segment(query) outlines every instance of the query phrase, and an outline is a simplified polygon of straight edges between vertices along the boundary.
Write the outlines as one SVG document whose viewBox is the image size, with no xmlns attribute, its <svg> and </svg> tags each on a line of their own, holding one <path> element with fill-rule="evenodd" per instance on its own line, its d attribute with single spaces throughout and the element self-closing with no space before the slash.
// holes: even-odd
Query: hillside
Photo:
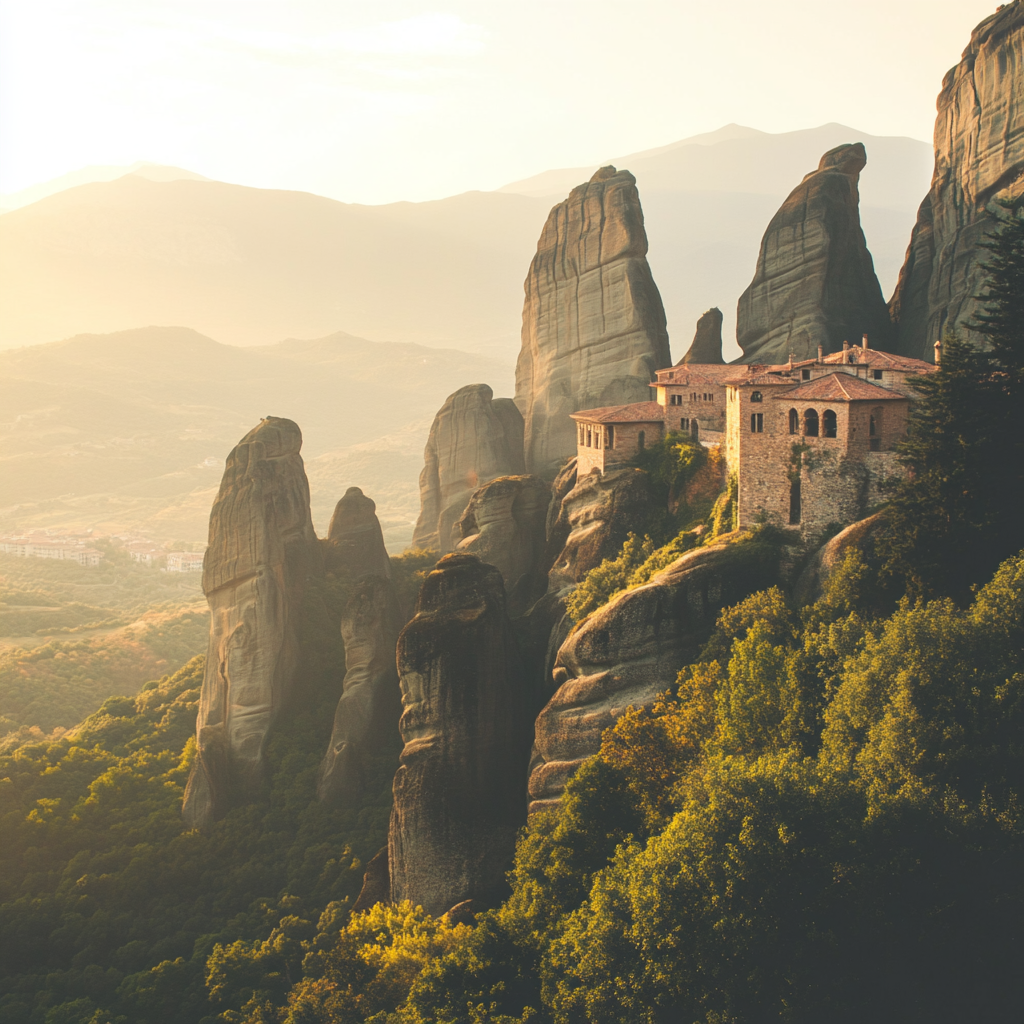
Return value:
<svg viewBox="0 0 1024 1024">
<path fill-rule="evenodd" d="M 575 168 L 545 173 L 494 192 L 471 192 L 431 202 L 360 206 L 305 193 L 258 189 L 204 180 L 155 181 L 133 174 L 111 181 L 78 185 L 0 217 L 0 270 L 6 285 L 0 300 L 0 348 L 36 343 L 79 332 L 112 332 L 148 323 L 187 324 L 204 334 L 235 345 L 266 344 L 288 336 L 317 337 L 342 329 L 371 338 L 488 352 L 511 362 L 518 352 L 523 281 L 548 209 L 594 169 Z M 636 174 L 646 216 L 651 264 L 663 296 L 676 352 L 686 350 L 698 315 L 714 304 L 726 311 L 726 339 L 730 338 L 736 299 L 751 278 L 761 235 L 779 203 L 830 147 L 859 139 L 867 145 L 869 163 L 863 177 L 863 222 L 884 291 L 893 288 L 917 207 L 928 187 L 931 149 L 912 139 L 877 137 L 835 124 L 776 135 L 735 127 L 612 160 Z"/>
<path fill-rule="evenodd" d="M 288 341 L 245 349 L 219 343 L 190 329 L 141 328 L 107 336 L 83 335 L 61 342 L 0 353 L 0 532 L 34 526 L 96 529 L 100 534 L 142 529 L 156 540 L 205 541 L 209 509 L 218 486 L 226 454 L 252 424 L 268 414 L 295 418 L 303 424 L 305 459 L 313 493 L 314 521 L 323 532 L 338 497 L 351 485 L 361 486 L 378 501 L 389 543 L 399 548 L 408 541 L 418 508 L 417 476 L 432 415 L 451 392 L 468 383 L 489 382 L 497 395 L 511 393 L 511 366 L 478 355 L 414 345 L 376 343 L 338 333 L 315 341 Z"/>
</svg>

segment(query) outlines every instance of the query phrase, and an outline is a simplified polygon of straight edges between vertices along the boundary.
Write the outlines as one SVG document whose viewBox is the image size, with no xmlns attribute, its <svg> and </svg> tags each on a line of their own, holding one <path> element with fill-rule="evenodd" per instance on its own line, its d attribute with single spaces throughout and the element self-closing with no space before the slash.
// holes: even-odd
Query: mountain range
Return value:
<svg viewBox="0 0 1024 1024">
<path fill-rule="evenodd" d="M 178 169 L 140 168 L 119 178 L 80 183 L 0 216 L 0 348 L 40 343 L 79 333 L 106 333 L 152 324 L 183 324 L 227 344 L 266 345 L 287 337 L 321 337 L 339 330 L 378 340 L 463 348 L 511 361 L 518 351 L 523 281 L 548 209 L 593 172 L 590 167 L 553 170 L 490 192 L 470 192 L 431 202 L 362 206 L 299 192 L 259 189 L 207 180 Z M 780 202 L 828 149 L 845 142 L 864 141 L 869 161 L 862 178 L 862 220 L 883 289 L 894 286 L 918 203 L 928 188 L 931 148 L 909 138 L 876 137 L 839 124 L 776 135 L 736 126 L 608 161 L 635 173 L 646 216 L 651 266 L 662 293 L 676 350 L 683 352 L 698 316 L 713 304 L 725 310 L 728 345 L 736 299 L 752 275 L 761 234 Z"/>
</svg>

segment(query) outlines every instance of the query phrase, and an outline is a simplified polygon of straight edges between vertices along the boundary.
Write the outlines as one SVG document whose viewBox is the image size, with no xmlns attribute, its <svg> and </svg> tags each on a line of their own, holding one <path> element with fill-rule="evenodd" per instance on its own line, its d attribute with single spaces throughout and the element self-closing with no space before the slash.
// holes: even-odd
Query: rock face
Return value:
<svg viewBox="0 0 1024 1024">
<path fill-rule="evenodd" d="M 519 654 L 505 608 L 504 589 L 499 571 L 469 555 L 453 554 L 442 559 L 426 579 L 419 595 L 416 614 L 403 630 L 397 646 L 403 709 L 400 728 L 405 745 L 394 781 L 394 802 L 389 837 L 392 900 L 410 900 L 437 916 L 469 898 L 488 906 L 501 896 L 514 850 L 517 830 L 525 820 L 526 804 L 521 782 L 527 766 L 536 701 L 524 680 Z"/>
<path fill-rule="evenodd" d="M 523 474 L 523 418 L 511 399 L 493 399 L 492 389 L 483 383 L 463 387 L 448 398 L 435 416 L 424 453 L 425 464 L 420 476 L 421 511 L 413 534 L 413 546 L 437 551 L 442 555 L 451 551 L 459 538 L 453 536 L 453 528 L 464 512 L 474 491 L 496 477 Z"/>
<path fill-rule="evenodd" d="M 744 353 L 742 362 L 785 363 L 792 352 L 798 360 L 816 357 L 819 344 L 826 354 L 841 349 L 844 339 L 856 344 L 866 332 L 874 348 L 887 348 L 891 324 L 859 222 L 859 175 L 867 161 L 863 144 L 840 145 L 823 156 L 816 171 L 807 175 L 793 191 L 771 221 L 762 240 L 754 278 L 738 301 L 737 340 Z"/>
<path fill-rule="evenodd" d="M 308 485 L 300 452 L 302 440 L 298 426 L 291 420 L 267 417 L 230 452 L 219 492 L 211 512 L 208 548 L 204 562 L 203 586 L 211 611 L 211 631 L 197 722 L 197 755 L 185 794 L 182 817 L 193 828 L 207 824 L 234 804 L 252 796 L 262 783 L 265 745 L 270 728 L 293 695 L 301 661 L 296 629 L 307 577 L 324 572 L 320 552 L 311 521 Z"/>
<path fill-rule="evenodd" d="M 370 572 L 390 579 L 391 565 L 383 539 L 382 530 L 375 513 L 376 507 L 375 502 L 364 494 L 359 487 L 350 487 L 336 505 L 328 530 L 327 566 L 329 570 L 353 578 Z"/>
<path fill-rule="evenodd" d="M 455 549 L 460 553 L 472 554 L 501 571 L 507 589 L 509 614 L 515 618 L 547 590 L 543 562 L 545 547 L 545 522 L 551 494 L 549 486 L 537 476 L 512 476 L 497 479 L 477 490 L 456 526 L 456 536 L 462 536 Z"/>
<path fill-rule="evenodd" d="M 800 574 L 794 587 L 794 601 L 798 607 L 814 602 L 822 596 L 832 574 L 842 563 L 848 551 L 854 548 L 860 549 L 885 526 L 885 512 L 880 512 L 851 524 L 824 544 L 814 555 Z"/>
<path fill-rule="evenodd" d="M 674 683 L 681 668 L 693 661 L 710 632 L 721 609 L 777 581 L 775 558 L 761 545 L 751 545 L 744 550 L 735 546 L 720 544 L 688 552 L 644 586 L 624 593 L 584 621 L 561 645 L 552 675 L 558 690 L 535 720 L 535 740 L 529 775 L 530 814 L 556 805 L 567 781 L 585 759 L 599 751 L 602 733 L 630 706 L 647 706 Z"/>
<path fill-rule="evenodd" d="M 516 372 L 516 403 L 525 417 L 526 472 L 553 479 L 561 463 L 576 452 L 575 427 L 568 414 L 581 409 L 649 400 L 654 370 L 670 365 L 665 311 L 646 259 L 648 245 L 635 178 L 628 172 L 605 166 L 551 210 L 525 283 L 521 349 Z"/>
<path fill-rule="evenodd" d="M 692 363 L 705 364 L 721 364 L 725 362 L 722 353 L 722 335 L 723 315 L 720 309 L 714 307 L 704 313 L 698 320 L 694 337 L 689 349 L 680 361 L 680 365 Z"/>
<path fill-rule="evenodd" d="M 557 515 L 548 533 L 562 547 L 549 573 L 549 591 L 558 592 L 581 581 L 586 574 L 604 560 L 618 555 L 630 532 L 643 533 L 645 523 L 656 502 L 646 473 L 632 468 L 621 468 L 601 474 L 595 471 L 576 481 L 575 486 L 562 498 Z"/>
<path fill-rule="evenodd" d="M 934 342 L 971 319 L 979 306 L 974 297 L 982 291 L 985 275 L 981 267 L 988 254 L 976 245 L 995 224 L 988 211 L 998 198 L 1019 198 L 1024 190 L 1024 4 L 1015 0 L 978 24 L 959 64 L 946 74 L 937 103 L 938 110 L 934 134 L 935 162 L 931 189 L 922 204 L 889 311 L 896 326 L 895 352 L 931 361 Z"/>
</svg>

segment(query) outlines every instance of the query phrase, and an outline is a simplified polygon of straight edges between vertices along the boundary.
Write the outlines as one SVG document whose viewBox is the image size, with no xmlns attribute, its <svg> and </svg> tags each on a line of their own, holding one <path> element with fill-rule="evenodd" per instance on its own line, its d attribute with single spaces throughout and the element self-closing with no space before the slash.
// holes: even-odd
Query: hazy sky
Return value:
<svg viewBox="0 0 1024 1024">
<path fill-rule="evenodd" d="M 957 61 L 974 25 L 996 8 L 992 0 L 673 0 L 361 0 L 0 0 L 0 192 L 13 191 L 89 164 L 128 164 L 140 159 L 183 166 L 215 178 L 264 187 L 300 189 L 363 203 L 436 198 L 471 189 L 489 189 L 548 168 L 588 164 L 736 122 L 776 133 L 837 120 L 871 134 L 902 134 L 930 141 L 941 75 Z"/>
</svg>

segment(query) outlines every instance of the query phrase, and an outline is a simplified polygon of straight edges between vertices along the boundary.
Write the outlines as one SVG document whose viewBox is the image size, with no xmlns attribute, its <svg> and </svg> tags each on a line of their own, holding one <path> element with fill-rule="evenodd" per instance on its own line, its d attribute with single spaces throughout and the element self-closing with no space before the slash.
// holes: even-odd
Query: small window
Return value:
<svg viewBox="0 0 1024 1024">
<path fill-rule="evenodd" d="M 796 409 L 791 409 L 789 412 L 789 433 L 795 435 L 799 433 L 799 415 Z"/>
<path fill-rule="evenodd" d="M 641 430 L 638 435 L 638 450 L 644 450 L 645 446 L 645 431 Z"/>
<path fill-rule="evenodd" d="M 801 370 L 801 380 L 806 381 L 811 380 L 811 371 L 808 367 Z"/>
<path fill-rule="evenodd" d="M 592 447 L 592 428 L 588 425 L 586 429 L 586 447 Z"/>
<path fill-rule="evenodd" d="M 872 376 L 874 380 L 883 380 L 883 371 L 880 369 L 872 369 Z"/>
<path fill-rule="evenodd" d="M 684 432 L 688 432 L 690 428 L 690 418 L 681 418 L 680 423 L 680 429 Z"/>
<path fill-rule="evenodd" d="M 801 520 L 801 480 L 798 478 L 790 482 L 790 498 L 789 521 L 789 525 L 798 525 Z"/>
<path fill-rule="evenodd" d="M 804 436 L 813 437 L 819 436 L 819 418 L 816 410 L 812 409 L 807 409 L 804 415 Z"/>
<path fill-rule="evenodd" d="M 606 427 L 605 442 L 605 447 L 609 449 L 614 448 L 614 427 L 610 425 Z"/>
<path fill-rule="evenodd" d="M 752 433 L 759 433 L 763 432 L 763 413 L 752 413 L 750 416 L 750 429 Z"/>
<path fill-rule="evenodd" d="M 837 438 L 837 414 L 832 410 L 827 410 L 823 413 L 822 424 L 824 437 L 829 438 Z"/>
<path fill-rule="evenodd" d="M 763 401 L 763 394 L 759 391 L 753 391 L 750 397 L 750 401 L 753 403 L 759 403 Z"/>
<path fill-rule="evenodd" d="M 682 394 L 672 394 L 671 397 L 671 404 L 678 406 L 682 405 L 683 399 Z"/>
</svg>

